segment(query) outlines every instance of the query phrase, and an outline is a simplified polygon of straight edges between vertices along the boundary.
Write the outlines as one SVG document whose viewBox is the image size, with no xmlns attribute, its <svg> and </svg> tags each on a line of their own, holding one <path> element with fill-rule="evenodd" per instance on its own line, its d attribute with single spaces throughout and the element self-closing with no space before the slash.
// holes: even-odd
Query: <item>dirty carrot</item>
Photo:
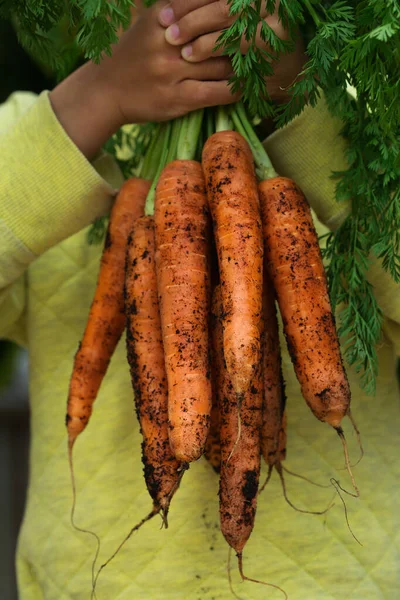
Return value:
<svg viewBox="0 0 400 600">
<path fill-rule="evenodd" d="M 206 443 L 204 455 L 217 474 L 220 472 L 221 462 L 220 429 L 220 420 L 218 396 L 219 394 L 218 387 L 219 369 L 223 368 L 223 334 L 219 316 L 216 312 L 220 298 L 220 285 L 214 287 L 210 325 L 211 359 L 212 393 L 213 392 L 210 428 Z"/>
<path fill-rule="evenodd" d="M 215 291 L 212 309 L 218 343 L 216 349 L 218 398 L 220 414 L 221 467 L 220 478 L 220 515 L 221 531 L 229 544 L 240 556 L 253 528 L 256 511 L 258 486 L 260 469 L 263 383 L 261 373 L 261 362 L 259 362 L 250 386 L 243 396 L 240 407 L 224 360 L 222 342 L 224 310 L 222 304 L 222 289 L 218 286 Z M 238 428 L 241 427 L 241 434 L 238 439 Z"/>
<path fill-rule="evenodd" d="M 127 239 L 134 221 L 143 214 L 145 200 L 150 184 L 147 180 L 133 178 L 123 184 L 112 209 L 103 252 L 97 284 L 85 331 L 74 360 L 73 371 L 70 383 L 67 407 L 66 423 L 68 434 L 68 445 L 70 454 L 77 436 L 85 429 L 92 412 L 92 407 L 114 351 L 125 327 L 124 301 L 123 296 L 125 258 Z"/>
<path fill-rule="evenodd" d="M 268 275 L 267 269 L 264 269 L 264 284 L 263 303 L 265 327 L 264 332 L 263 373 L 264 388 L 263 407 L 263 421 L 261 443 L 263 457 L 271 472 L 275 465 L 285 459 L 286 453 L 286 415 L 285 411 L 286 399 L 282 370 L 278 323 L 275 304 L 275 292 L 271 281 Z"/>
<path fill-rule="evenodd" d="M 135 399 L 135 404 L 143 438 L 142 449 L 145 482 L 154 503 L 154 509 L 162 511 L 165 525 L 167 523 L 167 515 L 171 499 L 179 484 L 180 479 L 179 464 L 172 453 L 168 436 L 168 395 L 158 298 L 157 282 L 155 266 L 155 250 L 154 221 L 152 217 L 142 217 L 136 221 L 128 241 L 125 282 L 125 310 L 127 321 L 127 353 Z"/>
<path fill-rule="evenodd" d="M 288 348 L 303 397 L 316 417 L 334 428 L 342 441 L 347 468 L 357 496 L 359 492 L 351 471 L 346 441 L 341 424 L 342 419 L 349 414 L 351 397 L 349 384 L 342 360 L 337 332 L 329 297 L 327 281 L 317 236 L 308 203 L 300 188 L 290 178 L 276 177 L 262 181 L 259 185 L 267 265 L 276 293 Z"/>
<path fill-rule="evenodd" d="M 221 286 L 216 286 L 212 306 L 212 319 L 216 342 L 215 348 L 216 378 L 220 416 L 220 433 L 221 461 L 219 494 L 220 504 L 220 524 L 222 533 L 230 547 L 237 553 L 239 571 L 242 579 L 273 587 L 280 590 L 287 597 L 285 592 L 278 586 L 248 577 L 243 570 L 243 550 L 250 536 L 254 526 L 257 504 L 261 457 L 261 437 L 263 392 L 262 359 L 257 365 L 251 384 L 239 402 L 226 366 L 223 344 L 223 320 L 225 316 L 223 306 Z M 230 581 L 230 569 L 228 560 L 228 575 Z M 264 325 L 261 319 L 260 328 Z"/>
<path fill-rule="evenodd" d="M 340 437 L 343 446 L 346 464 L 357 498 L 359 494 L 351 469 L 347 446 L 341 422 L 345 415 L 349 417 L 357 434 L 362 454 L 359 432 L 350 412 L 350 389 L 343 363 L 333 314 L 329 298 L 327 281 L 317 237 L 308 203 L 303 193 L 291 179 L 278 176 L 263 146 L 257 137 L 247 117 L 243 106 L 239 101 L 231 114 L 235 126 L 249 142 L 255 159 L 257 175 L 261 181 L 259 188 L 265 243 L 266 262 L 274 285 L 283 322 L 288 348 L 305 400 L 318 419 L 331 425 Z"/>
<path fill-rule="evenodd" d="M 220 426 L 219 410 L 217 401 L 216 392 L 213 392 L 213 397 L 209 433 L 206 442 L 204 453 L 205 458 L 213 468 L 216 473 L 220 472 L 221 455 L 219 426 Z"/>
<path fill-rule="evenodd" d="M 249 145 L 241 135 L 233 131 L 220 131 L 209 138 L 203 149 L 202 162 L 206 181 L 208 198 L 213 220 L 221 282 L 222 299 L 225 317 L 224 334 L 224 353 L 228 371 L 231 377 L 234 389 L 237 394 L 243 394 L 249 387 L 261 356 L 260 325 L 262 309 L 262 275 L 263 253 L 262 228 L 253 159 Z"/>
<path fill-rule="evenodd" d="M 74 359 L 73 371 L 70 382 L 67 406 L 66 422 L 68 437 L 68 455 L 72 487 L 71 525 L 78 531 L 92 535 L 96 540 L 97 547 L 92 566 L 92 584 L 94 585 L 94 573 L 95 565 L 100 549 L 100 540 L 96 533 L 77 526 L 75 522 L 76 490 L 72 456 L 73 446 L 78 436 L 86 427 L 91 415 L 94 402 L 116 346 L 123 332 L 125 325 L 124 300 L 123 290 L 124 286 L 124 269 L 127 240 L 134 221 L 143 214 L 146 197 L 151 183 L 145 179 L 133 178 L 123 184 L 112 208 L 101 260 L 97 284 L 83 337 Z"/>
<path fill-rule="evenodd" d="M 334 319 L 329 298 L 327 282 L 316 232 L 313 223 L 309 206 L 304 195 L 296 184 L 288 178 L 280 177 L 261 182 L 259 187 L 263 221 L 266 257 L 269 270 L 276 292 L 289 351 L 305 400 L 317 418 L 337 429 L 350 407 L 350 389 L 342 361 Z"/>
<path fill-rule="evenodd" d="M 168 386 L 169 437 L 172 450 L 178 460 L 182 462 L 197 460 L 203 453 L 209 429 L 212 398 L 210 374 L 208 325 L 210 300 L 209 249 L 209 213 L 201 164 L 191 160 L 177 160 L 168 164 L 162 172 L 157 185 L 155 205 L 156 247 L 156 265 L 163 339 Z"/>
</svg>

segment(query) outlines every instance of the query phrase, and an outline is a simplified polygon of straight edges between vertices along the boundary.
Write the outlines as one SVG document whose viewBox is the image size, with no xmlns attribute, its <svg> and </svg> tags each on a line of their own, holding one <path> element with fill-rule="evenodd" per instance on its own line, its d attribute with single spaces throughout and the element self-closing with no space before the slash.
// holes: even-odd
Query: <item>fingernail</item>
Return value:
<svg viewBox="0 0 400 600">
<path fill-rule="evenodd" d="M 159 15 L 160 20 L 161 24 L 167 26 L 171 25 L 175 21 L 175 17 L 174 12 L 171 6 L 165 6 L 161 11 Z"/>
<path fill-rule="evenodd" d="M 183 48 L 181 54 L 184 59 L 188 59 L 192 57 L 193 52 L 192 45 L 188 45 L 184 47 Z"/>
<path fill-rule="evenodd" d="M 168 42 L 174 42 L 178 39 L 180 35 L 180 31 L 178 25 L 174 24 L 169 27 L 168 28 L 165 33 L 165 36 Z"/>
</svg>

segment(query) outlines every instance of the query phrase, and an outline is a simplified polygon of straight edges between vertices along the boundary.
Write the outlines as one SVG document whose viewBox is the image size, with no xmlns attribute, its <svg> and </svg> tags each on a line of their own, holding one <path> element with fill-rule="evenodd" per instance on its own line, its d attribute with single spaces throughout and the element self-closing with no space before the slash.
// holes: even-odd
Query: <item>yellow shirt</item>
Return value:
<svg viewBox="0 0 400 600">
<path fill-rule="evenodd" d="M 87 245 L 86 228 L 96 217 L 107 212 L 122 178 L 112 158 L 102 153 L 91 166 L 67 136 L 53 114 L 46 92 L 36 99 L 32 94 L 14 94 L 0 110 L 0 334 L 26 345 L 30 354 L 31 444 L 29 489 L 26 511 L 18 543 L 17 569 L 20 600 L 80 600 L 91 598 L 91 565 L 95 548 L 94 538 L 73 530 L 70 523 L 71 487 L 66 450 L 65 407 L 74 353 L 81 338 L 96 283 L 101 247 Z M 282 586 L 292 600 L 372 600 L 397 598 L 400 590 L 400 511 L 398 505 L 400 462 L 396 460 L 400 438 L 399 394 L 395 373 L 395 359 L 400 353 L 400 289 L 375 264 L 370 275 L 385 316 L 385 333 L 379 348 L 380 371 L 376 397 L 367 397 L 359 390 L 358 377 L 348 369 L 353 395 L 353 413 L 362 434 L 366 457 L 353 469 L 361 492 L 360 500 L 345 496 L 352 530 L 364 545 L 359 546 L 348 531 L 340 499 L 325 516 L 299 514 L 286 504 L 276 474 L 259 499 L 255 528 L 243 554 L 246 574 Z M 187 471 L 171 506 L 169 530 L 160 529 L 160 519 L 154 519 L 133 536 L 99 578 L 97 600 L 130 600 L 134 599 L 231 600 L 226 571 L 228 549 L 218 524 L 218 478 L 203 457 Z M 77 489 L 76 521 L 80 526 L 97 532 L 103 542 L 98 566 L 113 552 L 132 526 L 150 510 L 151 503 L 142 474 L 140 440 L 125 352 L 125 340 L 120 341 L 101 389 L 90 423 L 75 445 L 74 455 Z M 307 109 L 292 124 L 269 137 L 265 144 L 277 171 L 298 180 L 319 219 L 332 228 L 340 223 L 349 208 L 335 203 L 330 171 L 345 168 L 344 143 L 339 135 L 340 123 L 331 118 L 323 102 L 315 109 Z M 342 446 L 335 432 L 314 418 L 301 396 L 285 346 L 283 360 L 288 397 L 288 468 L 323 484 L 336 476 L 347 489 L 351 486 L 343 466 Z M 288 495 L 302 509 L 321 510 L 327 505 L 334 492 L 286 475 Z M 234 589 L 243 599 L 283 598 L 279 591 L 240 580 L 232 559 Z M 344 424 L 353 463 L 360 455 L 350 423 Z"/>
</svg>

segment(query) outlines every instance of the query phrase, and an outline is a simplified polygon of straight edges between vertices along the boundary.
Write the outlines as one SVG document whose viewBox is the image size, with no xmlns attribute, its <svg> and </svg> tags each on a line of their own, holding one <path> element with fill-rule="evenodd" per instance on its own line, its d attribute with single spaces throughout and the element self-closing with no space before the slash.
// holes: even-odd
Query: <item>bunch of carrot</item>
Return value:
<svg viewBox="0 0 400 600">
<path fill-rule="evenodd" d="M 97 393 L 114 350 L 126 326 L 127 353 L 141 433 L 145 482 L 154 504 L 150 517 L 160 512 L 167 526 L 168 507 L 186 468 L 204 453 L 220 476 L 220 518 L 222 534 L 237 554 L 242 577 L 242 551 L 253 529 L 258 495 L 261 457 L 282 476 L 282 463 L 286 454 L 286 419 L 284 384 L 282 375 L 278 325 L 275 302 L 279 305 L 286 340 L 303 396 L 317 418 L 335 428 L 345 445 L 341 422 L 350 412 L 350 390 L 342 361 L 319 245 L 308 204 L 297 184 L 275 172 L 240 103 L 231 109 L 197 113 L 165 125 L 160 138 L 152 144 L 143 162 L 143 179 L 133 178 L 123 185 L 111 213 L 97 287 L 85 332 L 75 358 L 67 409 L 69 456 L 77 436 L 86 427 Z"/>
</svg>

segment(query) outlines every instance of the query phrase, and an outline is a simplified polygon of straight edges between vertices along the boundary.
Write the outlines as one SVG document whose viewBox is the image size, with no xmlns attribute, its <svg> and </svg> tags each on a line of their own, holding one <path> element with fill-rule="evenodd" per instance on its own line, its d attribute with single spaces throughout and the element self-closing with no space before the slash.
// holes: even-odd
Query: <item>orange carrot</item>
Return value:
<svg viewBox="0 0 400 600">
<path fill-rule="evenodd" d="M 264 289 L 263 300 L 265 327 L 264 336 L 263 370 L 264 388 L 262 442 L 262 453 L 265 461 L 271 470 L 278 463 L 286 457 L 286 419 L 285 408 L 286 400 L 282 370 L 278 323 L 275 304 L 275 294 L 272 283 L 268 275 L 267 269 L 264 270 Z"/>
<path fill-rule="evenodd" d="M 204 146 L 202 158 L 209 202 L 213 219 L 221 281 L 222 302 L 225 316 L 224 323 L 224 351 L 227 368 L 231 378 L 234 389 L 237 394 L 243 394 L 249 388 L 261 356 L 260 323 L 262 311 L 262 280 L 263 246 L 261 221 L 256 181 L 251 150 L 244 138 L 238 133 L 231 131 L 222 131 L 211 136 Z"/>
<path fill-rule="evenodd" d="M 221 360 L 223 363 L 223 334 L 218 315 L 212 309 L 211 314 L 211 362 L 212 388 L 213 392 L 210 428 L 206 443 L 204 455 L 217 474 L 220 472 L 221 462 L 220 429 L 220 420 L 218 396 L 218 371 L 221 367 Z M 217 301 L 215 297 L 220 301 L 220 286 L 214 287 L 212 306 L 214 307 Z"/>
<path fill-rule="evenodd" d="M 224 313 L 222 306 L 222 290 L 217 286 L 213 301 L 213 316 L 217 333 L 217 340 L 220 340 L 217 349 L 217 385 L 220 414 L 221 465 L 220 480 L 220 516 L 221 530 L 228 543 L 236 552 L 241 565 L 242 551 L 253 529 L 256 510 L 260 468 L 263 384 L 261 373 L 261 361 L 259 362 L 250 386 L 239 403 L 224 361 L 222 343 L 222 332 Z"/>
<path fill-rule="evenodd" d="M 179 464 L 173 455 L 170 447 L 168 435 L 168 399 L 167 386 L 159 309 L 155 259 L 154 221 L 152 217 L 142 217 L 136 221 L 128 241 L 125 284 L 125 310 L 127 317 L 127 350 L 135 398 L 136 409 L 143 437 L 142 455 L 146 485 L 153 500 L 155 510 L 162 510 L 165 524 L 171 498 L 180 482 Z"/>
<path fill-rule="evenodd" d="M 190 462 L 199 458 L 203 452 L 209 428 L 212 397 L 210 375 L 208 330 L 210 281 L 209 270 L 209 215 L 203 175 L 201 165 L 194 161 L 172 161 L 162 172 L 156 189 L 155 210 L 156 240 L 156 265 L 163 339 L 168 387 L 169 437 L 172 451 L 180 462 Z"/>
<path fill-rule="evenodd" d="M 350 390 L 342 359 L 328 292 L 327 282 L 316 232 L 313 224 L 309 206 L 302 192 L 292 180 L 282 177 L 277 177 L 260 183 L 259 188 L 264 230 L 266 259 L 277 297 L 288 347 L 305 400 L 317 418 L 335 428 L 342 437 L 341 420 L 349 412 L 350 400 Z"/>
<path fill-rule="evenodd" d="M 85 429 L 92 412 L 92 407 L 114 351 L 125 327 L 124 300 L 123 296 L 125 255 L 128 236 L 135 220 L 143 214 L 146 196 L 151 183 L 143 179 L 130 179 L 123 184 L 112 209 L 103 252 L 98 280 L 85 331 L 74 360 L 74 365 L 70 384 L 67 408 L 66 423 L 68 434 L 68 442 L 70 454 L 77 436 Z"/>
<path fill-rule="evenodd" d="M 280 478 L 285 499 L 292 508 L 299 512 L 311 514 L 323 514 L 332 507 L 331 503 L 324 511 L 314 511 L 301 509 L 295 506 L 288 497 L 283 473 L 283 469 L 289 473 L 319 487 L 331 487 L 317 484 L 305 477 L 292 472 L 281 465 L 286 457 L 287 429 L 287 417 L 285 409 L 286 400 L 282 370 L 278 323 L 275 304 L 275 293 L 266 268 L 264 274 L 264 293 L 263 297 L 265 326 L 264 337 L 263 374 L 264 381 L 263 416 L 262 439 L 261 444 L 263 457 L 268 467 L 268 472 L 266 480 L 260 490 L 262 492 L 270 479 L 274 468 L 277 472 Z"/>
<path fill-rule="evenodd" d="M 221 456 L 220 439 L 219 424 L 220 426 L 219 410 L 216 396 L 213 393 L 213 402 L 211 412 L 210 428 L 206 442 L 204 453 L 205 458 L 213 468 L 216 473 L 220 473 Z"/>
</svg>

